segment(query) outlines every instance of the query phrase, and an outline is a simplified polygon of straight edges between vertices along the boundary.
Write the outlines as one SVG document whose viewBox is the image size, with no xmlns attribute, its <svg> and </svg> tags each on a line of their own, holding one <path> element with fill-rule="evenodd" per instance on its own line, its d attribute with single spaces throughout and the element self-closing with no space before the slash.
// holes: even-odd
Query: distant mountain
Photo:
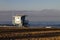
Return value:
<svg viewBox="0 0 60 40">
<path fill-rule="evenodd" d="M 45 10 L 37 11 L 0 11 L 0 21 L 11 21 L 12 20 L 12 16 L 17 15 L 15 14 L 22 15 L 20 14 L 27 15 L 28 15 L 27 18 L 29 21 L 60 21 L 60 10 L 50 9 L 43 9 Z"/>
<path fill-rule="evenodd" d="M 45 16 L 60 16 L 60 10 L 48 9 L 43 9 L 45 10 L 41 10 L 40 13 Z"/>
</svg>

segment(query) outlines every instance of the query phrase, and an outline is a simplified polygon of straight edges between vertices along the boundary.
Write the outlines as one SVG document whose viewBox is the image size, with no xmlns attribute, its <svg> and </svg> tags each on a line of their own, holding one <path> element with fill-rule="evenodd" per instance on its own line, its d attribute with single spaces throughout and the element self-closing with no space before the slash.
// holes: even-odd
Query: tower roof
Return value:
<svg viewBox="0 0 60 40">
<path fill-rule="evenodd" d="M 21 16 L 28 16 L 26 15 L 16 15 L 12 17 Z"/>
</svg>

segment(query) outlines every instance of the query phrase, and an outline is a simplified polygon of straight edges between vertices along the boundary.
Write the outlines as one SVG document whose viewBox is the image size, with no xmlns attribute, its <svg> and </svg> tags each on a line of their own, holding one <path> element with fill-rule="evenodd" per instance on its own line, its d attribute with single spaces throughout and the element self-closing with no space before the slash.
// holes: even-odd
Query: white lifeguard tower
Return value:
<svg viewBox="0 0 60 40">
<path fill-rule="evenodd" d="M 17 16 L 13 16 L 12 21 L 13 25 L 15 25 L 21 27 L 26 25 L 26 23 L 25 19 L 26 15 L 15 15 Z"/>
</svg>

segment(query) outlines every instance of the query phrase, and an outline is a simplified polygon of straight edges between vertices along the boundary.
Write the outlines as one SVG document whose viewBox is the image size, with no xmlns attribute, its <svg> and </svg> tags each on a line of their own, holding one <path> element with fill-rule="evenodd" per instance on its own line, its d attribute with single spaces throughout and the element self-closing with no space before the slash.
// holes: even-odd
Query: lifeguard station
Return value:
<svg viewBox="0 0 60 40">
<path fill-rule="evenodd" d="M 25 17 L 28 15 L 15 15 L 17 16 L 13 16 L 12 21 L 13 25 L 19 26 L 20 27 L 27 26 L 28 22 L 27 24 Z"/>
</svg>

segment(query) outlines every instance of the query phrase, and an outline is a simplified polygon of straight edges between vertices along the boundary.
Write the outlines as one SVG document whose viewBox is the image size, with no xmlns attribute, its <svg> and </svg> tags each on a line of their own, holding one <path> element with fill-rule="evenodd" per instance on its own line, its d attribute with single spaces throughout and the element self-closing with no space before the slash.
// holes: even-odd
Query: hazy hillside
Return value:
<svg viewBox="0 0 60 40">
<path fill-rule="evenodd" d="M 11 21 L 12 20 L 12 16 L 18 14 L 20 15 L 21 14 L 29 15 L 27 17 L 29 21 L 60 21 L 60 10 L 48 9 L 43 9 L 45 10 L 37 11 L 0 11 L 0 22 L 5 21 Z"/>
</svg>

